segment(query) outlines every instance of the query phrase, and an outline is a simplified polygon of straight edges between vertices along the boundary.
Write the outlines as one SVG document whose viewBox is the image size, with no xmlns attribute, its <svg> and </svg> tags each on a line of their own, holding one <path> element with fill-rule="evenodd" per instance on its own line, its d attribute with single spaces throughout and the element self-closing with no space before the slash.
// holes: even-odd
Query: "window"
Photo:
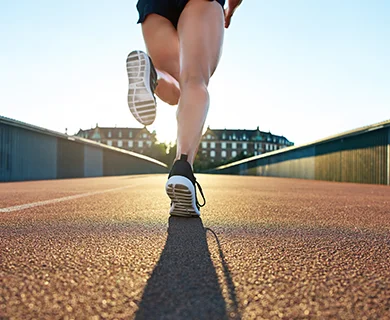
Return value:
<svg viewBox="0 0 390 320">
<path fill-rule="evenodd" d="M 122 140 L 118 140 L 118 147 L 122 147 L 123 145 L 123 141 Z"/>
<path fill-rule="evenodd" d="M 210 150 L 210 157 L 215 157 L 216 153 L 213 149 L 211 152 Z"/>
<path fill-rule="evenodd" d="M 226 158 L 227 153 L 226 152 L 224 149 L 221 153 L 221 157 L 224 158 Z"/>
<path fill-rule="evenodd" d="M 133 147 L 133 142 L 134 141 L 130 140 L 128 142 L 128 147 L 131 148 Z"/>
<path fill-rule="evenodd" d="M 143 133 L 142 137 L 145 138 L 147 138 L 148 134 L 147 136 L 147 133 Z"/>
<path fill-rule="evenodd" d="M 236 157 L 237 156 L 237 152 L 236 151 L 232 151 L 232 157 Z"/>
<path fill-rule="evenodd" d="M 205 148 L 203 149 L 207 148 L 207 142 L 202 142 L 202 148 Z"/>
<path fill-rule="evenodd" d="M 210 148 L 214 148 L 215 150 L 216 144 L 215 142 L 211 142 L 210 144 Z"/>
<path fill-rule="evenodd" d="M 236 142 L 232 142 L 232 149 L 236 149 L 237 147 L 237 143 Z"/>
<path fill-rule="evenodd" d="M 97 140 L 101 139 L 101 137 L 99 133 L 100 132 L 94 132 L 93 136 L 92 134 L 92 138 L 93 140 Z M 86 134 L 86 138 L 88 138 L 88 134 Z"/>
<path fill-rule="evenodd" d="M 226 134 L 224 132 L 222 135 L 222 139 L 225 140 L 226 138 Z"/>
<path fill-rule="evenodd" d="M 208 133 L 206 138 L 209 140 L 211 139 L 211 135 L 209 134 Z"/>
<path fill-rule="evenodd" d="M 141 148 L 143 147 L 143 141 L 138 141 L 138 147 Z"/>
<path fill-rule="evenodd" d="M 132 138 L 132 131 L 129 131 L 129 138 Z"/>
<path fill-rule="evenodd" d="M 147 141 L 146 144 L 149 146 L 147 147 L 151 147 L 152 143 L 151 141 Z"/>
<path fill-rule="evenodd" d="M 247 143 L 242 143 L 242 147 L 243 149 L 247 149 Z"/>
<path fill-rule="evenodd" d="M 265 145 L 265 149 L 268 151 L 269 150 L 269 146 L 267 142 Z"/>
<path fill-rule="evenodd" d="M 244 132 L 242 139 L 243 137 L 243 140 L 246 140 L 246 134 Z"/>
<path fill-rule="evenodd" d="M 112 141 L 111 140 L 107 140 L 107 145 L 112 146 Z"/>
<path fill-rule="evenodd" d="M 245 149 L 243 152 L 244 155 L 247 155 L 247 151 Z"/>
<path fill-rule="evenodd" d="M 234 132 L 233 134 L 233 140 L 237 139 L 236 138 L 236 136 Z"/>
<path fill-rule="evenodd" d="M 112 134 L 110 130 L 108 133 L 108 137 L 111 138 L 112 136 Z"/>
<path fill-rule="evenodd" d="M 226 142 L 221 142 L 221 147 L 222 149 L 226 149 Z"/>
<path fill-rule="evenodd" d="M 119 131 L 118 136 L 120 138 L 122 138 L 122 133 L 123 132 Z"/>
</svg>

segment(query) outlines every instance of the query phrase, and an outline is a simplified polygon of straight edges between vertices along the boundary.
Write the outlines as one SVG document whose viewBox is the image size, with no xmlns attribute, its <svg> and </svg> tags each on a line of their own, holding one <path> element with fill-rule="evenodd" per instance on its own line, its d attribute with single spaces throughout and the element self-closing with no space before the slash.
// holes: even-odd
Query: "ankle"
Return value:
<svg viewBox="0 0 390 320">
<path fill-rule="evenodd" d="M 193 170 L 193 161 L 190 160 L 188 154 L 179 154 L 181 155 L 176 155 L 176 159 L 175 157 L 174 162 L 179 161 L 185 161 L 190 165 L 192 170 Z"/>
</svg>

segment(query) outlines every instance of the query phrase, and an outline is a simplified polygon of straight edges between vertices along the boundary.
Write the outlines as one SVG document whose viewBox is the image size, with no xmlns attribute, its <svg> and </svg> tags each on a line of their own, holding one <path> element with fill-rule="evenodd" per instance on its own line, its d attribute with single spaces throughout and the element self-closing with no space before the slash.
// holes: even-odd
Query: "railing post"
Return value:
<svg viewBox="0 0 390 320">
<path fill-rule="evenodd" d="M 390 185 L 390 128 L 388 128 L 388 132 L 387 147 L 387 178 L 387 185 Z"/>
</svg>

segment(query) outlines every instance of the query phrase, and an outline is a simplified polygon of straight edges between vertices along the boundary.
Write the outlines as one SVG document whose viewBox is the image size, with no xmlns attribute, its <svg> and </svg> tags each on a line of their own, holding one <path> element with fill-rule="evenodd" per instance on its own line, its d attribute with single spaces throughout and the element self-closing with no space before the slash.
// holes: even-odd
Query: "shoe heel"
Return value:
<svg viewBox="0 0 390 320">
<path fill-rule="evenodd" d="M 195 189 L 192 183 L 189 179 L 181 176 L 173 176 L 168 179 L 166 186 L 166 193 L 170 198 L 172 202 L 170 213 L 171 215 L 184 216 L 200 216 L 200 213 L 196 205 Z"/>
</svg>

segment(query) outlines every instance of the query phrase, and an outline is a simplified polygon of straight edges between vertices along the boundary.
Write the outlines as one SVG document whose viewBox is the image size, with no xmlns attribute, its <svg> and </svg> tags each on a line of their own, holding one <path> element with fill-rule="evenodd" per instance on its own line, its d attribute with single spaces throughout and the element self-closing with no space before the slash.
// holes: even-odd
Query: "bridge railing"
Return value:
<svg viewBox="0 0 390 320">
<path fill-rule="evenodd" d="M 36 180 L 64 178 L 96 177 L 100 176 L 157 173 L 168 173 L 167 165 L 149 157 L 132 152 L 98 143 L 87 139 L 63 134 L 0 116 L 0 182 L 11 181 Z"/>
<path fill-rule="evenodd" d="M 218 167 L 208 172 L 210 173 L 266 176 L 298 178 L 333 181 L 378 184 L 390 185 L 390 120 L 353 130 L 300 146 L 291 147 L 256 156 Z"/>
</svg>

